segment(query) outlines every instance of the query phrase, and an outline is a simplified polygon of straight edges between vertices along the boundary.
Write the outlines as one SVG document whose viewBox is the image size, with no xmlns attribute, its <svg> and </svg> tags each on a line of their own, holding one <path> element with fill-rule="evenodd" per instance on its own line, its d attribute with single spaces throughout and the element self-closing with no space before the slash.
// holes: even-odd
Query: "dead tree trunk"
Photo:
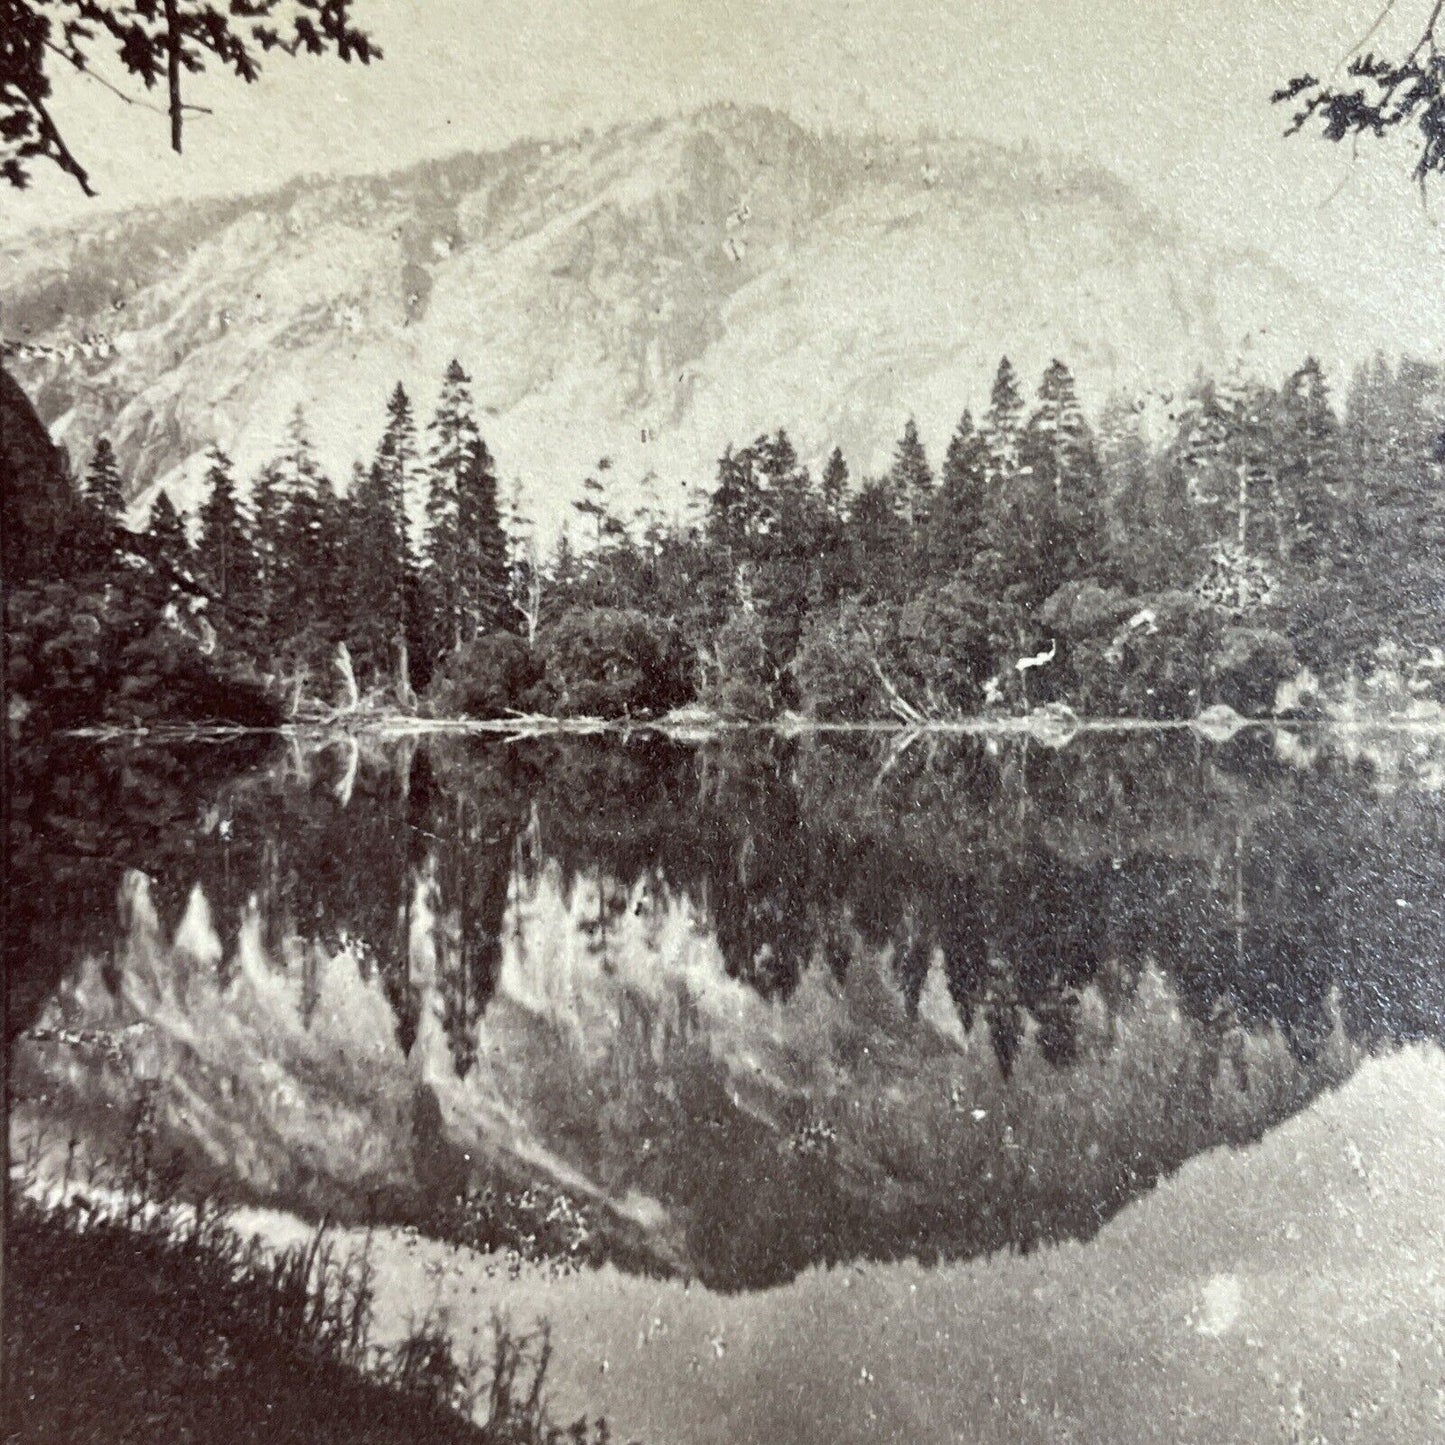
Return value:
<svg viewBox="0 0 1445 1445">
<path fill-rule="evenodd" d="M 410 681 L 409 656 L 408 646 L 404 633 L 396 638 L 396 695 L 401 706 L 411 709 L 416 707 L 416 697 Z"/>
<path fill-rule="evenodd" d="M 341 679 L 342 695 L 341 708 L 345 711 L 353 711 L 359 706 L 360 696 L 351 656 L 347 644 L 343 641 L 338 644 L 334 665 Z"/>
</svg>

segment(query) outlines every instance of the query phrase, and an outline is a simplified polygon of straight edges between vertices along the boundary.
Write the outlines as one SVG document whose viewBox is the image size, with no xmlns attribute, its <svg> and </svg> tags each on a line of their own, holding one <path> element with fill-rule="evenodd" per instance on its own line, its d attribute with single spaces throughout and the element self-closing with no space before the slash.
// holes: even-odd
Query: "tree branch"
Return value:
<svg viewBox="0 0 1445 1445">
<path fill-rule="evenodd" d="M 171 141 L 171 148 L 178 154 L 182 153 L 182 118 L 183 108 L 180 85 L 180 78 L 182 55 L 182 38 L 176 0 L 164 0 L 164 8 L 167 30 L 167 81 L 168 87 Z"/>
<path fill-rule="evenodd" d="M 873 670 L 884 688 L 889 699 L 890 709 L 902 720 L 912 724 L 921 725 L 927 721 L 924 715 L 907 701 L 884 672 L 876 657 L 871 660 Z"/>
<path fill-rule="evenodd" d="M 1445 8 L 1445 0 L 1436 0 L 1425 29 L 1416 45 L 1407 58 L 1406 65 L 1411 65 L 1425 48 L 1434 44 L 1436 27 Z"/>
<path fill-rule="evenodd" d="M 89 67 L 84 60 L 68 52 L 48 39 L 45 46 L 70 65 L 79 73 L 103 87 L 123 103 L 160 115 L 168 115 L 168 108 L 153 104 L 140 97 L 130 94 Z M 183 104 L 182 110 L 197 114 L 214 115 L 212 108 L 187 102 Z"/>
<path fill-rule="evenodd" d="M 66 173 L 72 175 L 86 196 L 91 199 L 97 194 L 90 184 L 88 173 L 69 149 L 54 123 L 44 102 L 32 94 L 27 94 L 26 98 L 36 115 L 40 125 L 41 136 L 51 149 L 54 159 Z"/>
<path fill-rule="evenodd" d="M 1340 59 L 1335 68 L 1334 75 L 1338 76 L 1339 72 L 1361 51 L 1378 32 L 1395 7 L 1397 0 L 1386 0 L 1385 5 L 1371 25 Z"/>
</svg>

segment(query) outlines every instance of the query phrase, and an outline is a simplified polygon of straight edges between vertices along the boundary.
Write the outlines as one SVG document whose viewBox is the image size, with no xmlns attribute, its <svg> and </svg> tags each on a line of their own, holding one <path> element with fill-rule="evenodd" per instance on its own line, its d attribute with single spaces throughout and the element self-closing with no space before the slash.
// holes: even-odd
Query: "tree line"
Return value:
<svg viewBox="0 0 1445 1445">
<path fill-rule="evenodd" d="M 398 384 L 388 401 L 385 425 L 370 466 L 355 465 L 349 487 L 341 492 L 319 464 L 299 411 L 290 425 L 284 447 L 260 471 L 244 497 L 231 460 L 219 446 L 208 451 L 205 496 L 192 526 L 177 512 L 166 490 L 158 491 L 144 531 L 151 553 L 202 590 L 190 595 L 188 612 L 209 647 L 296 683 L 325 690 L 338 647 L 345 645 L 358 686 L 392 689 L 400 702 L 412 699 L 412 678 L 429 674 L 431 660 L 464 647 L 480 635 L 513 626 L 508 548 L 500 517 L 494 462 L 477 429 L 466 376 L 455 363 L 446 373 L 436 413 L 421 436 L 406 391 Z M 104 439 L 96 445 L 82 490 L 95 512 L 117 523 L 125 510 L 125 491 L 113 450 Z M 408 500 L 424 491 L 426 526 L 419 530 L 408 517 Z"/>
<path fill-rule="evenodd" d="M 1445 378 L 1435 365 L 1378 358 L 1356 371 L 1341 409 L 1314 359 L 1275 386 L 1240 377 L 1200 378 L 1180 397 L 1112 398 L 1091 423 L 1066 364 L 1051 362 L 1030 398 L 1007 358 L 1000 363 L 982 416 L 964 412 L 936 468 L 910 419 L 883 474 L 857 479 L 837 447 L 815 477 L 783 428 L 723 453 L 702 514 L 668 517 L 654 501 L 624 512 L 606 460 L 585 480 L 572 524 L 543 556 L 520 518 L 504 524 L 495 463 L 480 433 L 466 373 L 453 361 L 425 429 L 398 384 L 373 458 L 339 491 L 318 463 L 299 413 L 282 448 L 243 496 L 228 456 L 211 449 L 206 496 L 191 526 L 159 492 L 144 535 L 152 556 L 205 592 L 188 613 L 217 655 L 286 681 L 293 693 L 365 695 L 488 716 L 511 710 L 645 716 L 697 699 L 725 716 L 763 718 L 792 707 L 822 718 L 901 717 L 909 722 L 1063 699 L 1081 710 L 1188 716 L 1217 701 L 1254 714 L 1272 708 L 1279 685 L 1307 668 L 1320 683 L 1377 668 L 1381 647 L 1422 658 L 1438 643 L 1445 457 Z M 126 494 L 111 447 L 98 443 L 81 490 L 93 511 L 118 520 Z"/>
</svg>

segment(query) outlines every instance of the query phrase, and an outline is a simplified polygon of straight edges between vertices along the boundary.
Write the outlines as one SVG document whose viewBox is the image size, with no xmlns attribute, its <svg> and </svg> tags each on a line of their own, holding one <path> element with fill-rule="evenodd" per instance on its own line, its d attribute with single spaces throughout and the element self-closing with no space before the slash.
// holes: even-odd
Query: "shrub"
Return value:
<svg viewBox="0 0 1445 1445">
<path fill-rule="evenodd" d="M 265 728 L 280 721 L 280 708 L 258 685 L 220 673 L 191 636 L 158 614 L 148 602 L 97 582 L 93 587 L 57 582 L 13 594 L 8 603 L 8 688 L 14 708 L 58 729 L 104 722 L 120 725 L 224 722 Z"/>
<path fill-rule="evenodd" d="M 982 702 L 984 682 L 1017 626 L 1013 608 L 986 600 L 965 583 L 957 582 L 926 591 L 906 604 L 846 602 L 839 610 L 811 619 L 793 666 L 807 715 L 822 721 L 892 720 L 900 713 L 899 700 L 920 717 L 949 717 L 975 712 Z"/>
<path fill-rule="evenodd" d="M 818 721 L 853 722 L 889 718 L 887 694 L 874 666 L 895 624 L 895 610 L 890 603 L 864 604 L 850 600 L 834 612 L 810 616 L 791 668 L 800 690 L 804 713 Z"/>
<path fill-rule="evenodd" d="M 573 608 L 564 613 L 538 636 L 538 649 L 545 663 L 546 691 L 551 707 L 559 716 L 589 716 L 605 718 L 648 716 L 663 713 L 690 699 L 692 692 L 689 662 L 680 634 L 670 623 L 627 608 Z"/>
<path fill-rule="evenodd" d="M 1137 610 L 1117 631 L 1097 659 L 1113 683 L 1106 685 L 1120 713 L 1145 718 L 1185 718 L 1197 715 L 1203 704 L 1207 672 L 1216 648 L 1221 626 L 1220 611 L 1194 595 L 1181 592 L 1164 592 L 1137 597 Z"/>
<path fill-rule="evenodd" d="M 288 1444 L 434 1441 L 457 1445 L 603 1445 L 610 1436 L 605 1419 L 561 1425 L 549 1415 L 544 1390 L 552 1353 L 548 1327 L 520 1334 L 494 1312 L 490 1351 L 477 1342 L 463 1351 L 435 1312 L 414 1320 L 397 1344 L 380 1346 L 371 1339 L 374 1292 L 371 1260 L 365 1249 L 342 1251 L 323 1225 L 306 1243 L 273 1252 L 241 1237 L 216 1207 L 153 1196 L 142 1187 L 157 1178 L 127 1169 L 123 1191 L 59 1199 L 16 1187 L 10 1229 L 4 1347 L 14 1395 L 6 1440 L 262 1440 Z"/>
<path fill-rule="evenodd" d="M 427 696 L 433 712 L 443 716 L 491 719 L 530 709 L 539 699 L 538 687 L 544 676 L 544 664 L 519 636 L 506 632 L 493 632 L 479 637 L 446 660 L 430 683 Z"/>
<path fill-rule="evenodd" d="M 741 609 L 733 613 L 718 633 L 712 648 L 713 667 L 702 700 L 714 711 L 724 718 L 757 721 L 773 718 L 779 707 L 779 670 L 766 644 L 763 625 L 756 612 Z"/>
<path fill-rule="evenodd" d="M 1038 623 L 1047 634 L 1072 642 L 1107 638 L 1141 607 L 1140 600 L 1126 595 L 1119 587 L 1104 587 L 1091 577 L 1065 583 L 1052 594 L 1038 611 Z"/>
<path fill-rule="evenodd" d="M 1014 633 L 1002 614 L 1013 611 L 1002 604 L 990 602 L 965 583 L 957 582 L 926 591 L 905 605 L 897 617 L 895 636 L 885 668 L 895 683 L 914 704 L 933 716 L 975 713 L 982 704 L 984 682 L 994 670 L 994 659 L 1003 639 L 1001 635 Z"/>
<path fill-rule="evenodd" d="M 1232 627 L 1225 630 L 1210 665 L 1210 683 L 1211 701 L 1225 703 L 1244 716 L 1256 717 L 1270 715 L 1280 686 L 1298 673 L 1299 663 L 1290 639 L 1269 629 Z"/>
</svg>

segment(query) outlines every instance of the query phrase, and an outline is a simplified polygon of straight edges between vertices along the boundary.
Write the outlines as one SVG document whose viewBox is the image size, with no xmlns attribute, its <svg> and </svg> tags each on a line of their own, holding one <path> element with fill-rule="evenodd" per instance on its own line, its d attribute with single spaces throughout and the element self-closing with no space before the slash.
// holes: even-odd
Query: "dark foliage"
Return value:
<svg viewBox="0 0 1445 1445">
<path fill-rule="evenodd" d="M 537 645 L 545 662 L 546 685 L 552 708 L 561 716 L 588 716 L 608 719 L 657 716 L 677 706 L 692 695 L 686 653 L 676 628 L 636 610 L 612 608 L 580 608 L 567 611 L 540 632 Z"/>
<path fill-rule="evenodd" d="M 559 1427 L 548 1418 L 541 1392 L 551 1354 L 546 1332 L 520 1337 L 494 1319 L 492 1356 L 462 1357 L 436 1320 L 420 1321 L 397 1345 L 379 1350 L 370 1343 L 371 1280 L 365 1256 L 338 1257 L 323 1230 L 308 1244 L 270 1255 L 240 1240 L 214 1208 L 183 1209 L 133 1193 L 123 1205 L 76 1202 L 44 1205 L 19 1193 L 7 1234 L 7 1441 L 95 1444 L 138 1440 L 233 1442 L 473 1442 L 477 1445 L 560 1445 L 564 1441 L 605 1441 L 605 1424 Z"/>
<path fill-rule="evenodd" d="M 3 509 L 0 561 L 7 589 L 54 578 L 62 573 L 67 547 L 74 539 L 77 529 L 84 525 L 82 511 L 62 453 L 54 446 L 45 427 L 17 382 L 0 366 L 0 505 Z"/>
<path fill-rule="evenodd" d="M 1445 171 L 1445 52 L 1437 35 L 1445 9 L 1442 0 L 1433 0 L 1423 31 L 1409 53 L 1394 59 L 1369 52 L 1353 55 L 1345 71 L 1353 85 L 1340 85 L 1306 74 L 1291 80 L 1272 95 L 1274 103 L 1296 106 L 1286 134 L 1297 134 L 1313 123 L 1328 141 L 1338 142 L 1363 136 L 1379 139 L 1403 128 L 1414 127 L 1419 137 L 1414 177 L 1423 189 L 1433 174 Z"/>
<path fill-rule="evenodd" d="M 716 715 L 730 720 L 761 721 L 772 717 L 777 712 L 783 693 L 783 682 L 768 646 L 761 620 L 753 609 L 739 609 L 718 629 L 707 671 L 707 679 L 700 695 L 702 703 Z"/>
<path fill-rule="evenodd" d="M 0 176 L 12 186 L 25 187 L 35 160 L 53 163 L 73 178 L 87 195 L 93 194 L 87 170 L 68 145 L 50 108 L 52 67 L 61 64 L 85 73 L 112 60 L 149 90 L 164 89 L 171 147 L 180 153 L 187 105 L 183 98 L 184 77 L 201 72 L 212 62 L 249 84 L 258 78 L 263 57 L 277 51 L 291 55 L 332 53 L 344 61 L 380 58 L 380 49 L 350 21 L 350 0 L 252 0 L 227 6 L 210 0 L 0 0 Z"/>
<path fill-rule="evenodd" d="M 1414 661 L 1445 645 L 1445 374 L 1432 364 L 1378 360 L 1360 369 L 1337 411 L 1320 365 L 1309 359 L 1277 388 L 1243 378 L 1201 379 L 1178 402 L 1170 426 L 1146 437 L 1138 403 L 1115 397 L 1092 427 L 1064 363 L 1050 363 L 1030 407 L 1009 362 L 1001 362 L 981 425 L 964 414 L 936 480 L 917 427 L 906 425 L 888 474 L 854 485 L 837 448 L 816 481 L 782 428 L 724 453 L 703 515 L 668 520 L 654 498 L 623 522 L 604 460 L 582 486 L 583 551 L 563 532 L 550 559 L 502 525 L 494 463 L 477 427 L 466 372 L 450 366 L 423 454 L 407 393 L 394 389 L 375 457 L 340 495 L 318 465 L 299 419 L 244 501 L 222 453 L 214 452 L 197 538 L 161 492 L 142 538 L 114 524 L 118 479 L 99 446 L 83 498 L 37 450 L 51 480 L 18 488 L 15 509 L 24 569 L 77 587 L 77 625 L 123 631 L 127 646 L 162 623 L 193 639 L 214 672 L 260 678 L 294 710 L 300 699 L 411 706 L 430 687 L 429 708 L 491 717 L 531 709 L 608 718 L 653 716 L 693 699 L 725 717 L 759 722 L 796 708 L 817 719 L 925 721 L 1064 701 L 1078 712 L 1188 718 L 1217 702 L 1267 715 L 1295 663 L 1336 692 L 1376 668 L 1379 648 L 1400 645 Z M 164 692 L 139 679 L 127 687 L 142 703 L 104 716 L 163 716 Z M 136 654 L 143 671 L 189 676 L 159 644 Z M 81 649 L 48 633 L 66 694 Z M 1241 671 L 1245 637 L 1270 640 Z M 177 698 L 176 718 L 204 716 L 207 707 Z M 150 621 L 129 616 L 125 598 L 146 599 Z"/>
<path fill-rule="evenodd" d="M 518 636 L 507 631 L 484 634 L 448 657 L 442 669 L 433 677 L 426 697 L 430 708 L 440 716 L 494 719 L 532 710 L 547 699 L 539 689 L 546 671 L 540 657 Z"/>
</svg>

